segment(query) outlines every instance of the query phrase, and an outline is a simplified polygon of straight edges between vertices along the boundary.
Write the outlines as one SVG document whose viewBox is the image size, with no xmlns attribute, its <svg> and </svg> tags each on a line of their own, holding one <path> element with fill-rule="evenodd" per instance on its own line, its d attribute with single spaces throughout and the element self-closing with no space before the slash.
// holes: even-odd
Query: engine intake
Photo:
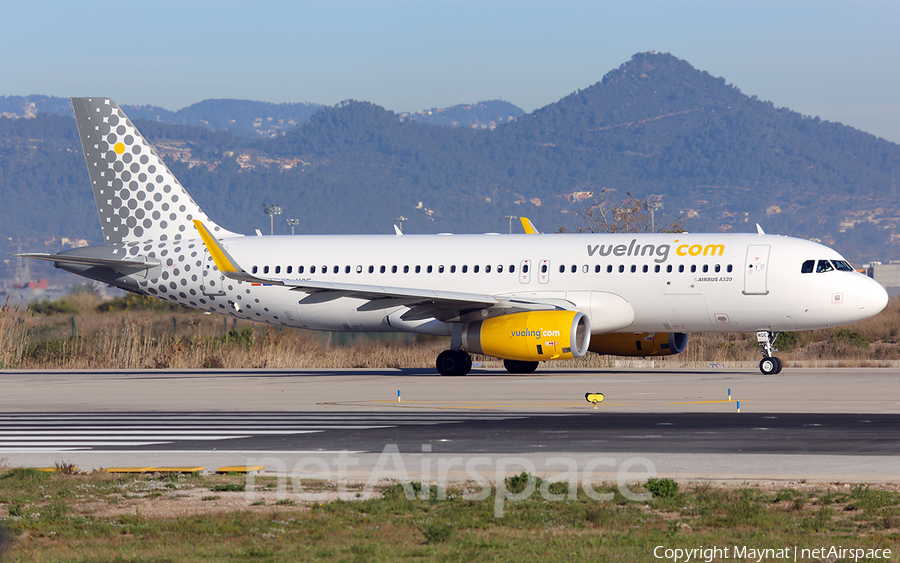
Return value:
<svg viewBox="0 0 900 563">
<path fill-rule="evenodd" d="M 531 361 L 562 360 L 582 357 L 588 350 L 591 340 L 591 328 L 589 318 L 581 312 L 573 311 L 532 311 L 504 315 L 466 324 L 463 328 L 463 346 L 468 352 L 488 355 L 508 360 Z"/>
<path fill-rule="evenodd" d="M 591 338 L 589 350 L 594 353 L 621 356 L 662 356 L 678 354 L 685 349 L 688 338 L 688 333 L 607 333 L 605 334 L 595 335 Z"/>
</svg>

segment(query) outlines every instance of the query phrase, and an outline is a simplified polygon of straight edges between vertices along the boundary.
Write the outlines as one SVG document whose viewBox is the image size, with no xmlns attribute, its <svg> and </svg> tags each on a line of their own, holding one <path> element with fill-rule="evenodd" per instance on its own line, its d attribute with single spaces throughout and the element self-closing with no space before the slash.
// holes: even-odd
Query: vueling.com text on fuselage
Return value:
<svg viewBox="0 0 900 563">
<path fill-rule="evenodd" d="M 621 244 L 615 245 L 611 244 L 587 245 L 588 256 L 598 255 L 604 257 L 612 255 L 617 257 L 634 256 L 648 256 L 655 257 L 653 262 L 660 263 L 667 262 L 672 245 L 668 244 L 655 245 L 651 244 L 638 244 L 636 239 L 632 239 L 629 245 Z M 676 244 L 680 241 L 676 239 L 675 253 L 679 256 L 723 256 L 725 248 L 725 244 Z"/>
</svg>

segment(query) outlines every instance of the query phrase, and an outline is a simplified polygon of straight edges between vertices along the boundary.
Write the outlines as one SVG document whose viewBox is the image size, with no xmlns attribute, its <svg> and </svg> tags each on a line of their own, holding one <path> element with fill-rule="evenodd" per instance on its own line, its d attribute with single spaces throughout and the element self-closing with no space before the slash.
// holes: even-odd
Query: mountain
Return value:
<svg viewBox="0 0 900 563">
<path fill-rule="evenodd" d="M 435 108 L 417 112 L 400 114 L 401 120 L 406 118 L 430 124 L 457 127 L 487 128 L 492 129 L 501 124 L 510 122 L 524 115 L 524 111 L 513 104 L 500 100 L 493 100 L 472 104 L 460 104 L 447 108 Z"/>
<path fill-rule="evenodd" d="M 230 131 L 239 135 L 255 137 L 274 137 L 307 121 L 312 114 L 325 106 L 312 103 L 287 103 L 277 104 L 265 102 L 229 99 L 208 99 L 175 111 L 151 105 L 120 105 L 132 121 L 140 119 L 176 125 L 198 126 L 209 129 Z M 461 104 L 447 108 L 433 108 L 429 110 L 402 113 L 401 117 L 435 125 L 458 127 L 493 128 L 524 115 L 524 111 L 511 103 L 499 100 L 493 100 L 471 104 Z M 19 118 L 34 118 L 38 113 L 73 116 L 71 105 L 68 99 L 57 96 L 0 96 L 0 117 Z"/>
<path fill-rule="evenodd" d="M 248 118 L 279 107 L 263 104 L 242 113 L 240 102 L 208 101 L 177 126 L 164 122 L 174 118 L 158 108 L 146 108 L 146 115 L 126 109 L 206 212 L 228 228 L 247 233 L 269 226 L 261 204 L 274 202 L 284 207 L 284 218 L 300 218 L 297 233 L 392 232 L 391 223 L 403 215 L 405 232 L 478 232 L 507 230 L 509 215 L 527 215 L 547 233 L 578 223 L 577 212 L 591 202 L 589 194 L 605 190 L 608 198 L 660 196 L 664 205 L 658 225 L 683 215 L 688 231 L 754 232 L 757 221 L 769 232 L 819 239 L 834 246 L 856 263 L 900 258 L 900 204 L 897 199 L 895 173 L 900 166 L 900 146 L 838 123 L 824 121 L 745 95 L 736 87 L 667 53 L 639 53 L 592 85 L 533 112 L 485 128 L 462 125 L 451 107 L 442 112 L 460 127 L 438 127 L 421 117 L 395 113 L 368 102 L 352 101 L 318 109 L 296 127 L 284 128 L 272 137 L 209 130 L 230 123 L 251 123 Z M 38 113 L 35 119 L 0 119 L 0 196 L 17 203 L 0 208 L 0 234 L 4 237 L 59 235 L 100 240 L 73 119 Z M 510 114 L 510 107 L 471 105 L 460 108 L 483 125 L 482 108 L 493 116 Z M 290 232 L 282 223 L 275 232 Z"/>
</svg>

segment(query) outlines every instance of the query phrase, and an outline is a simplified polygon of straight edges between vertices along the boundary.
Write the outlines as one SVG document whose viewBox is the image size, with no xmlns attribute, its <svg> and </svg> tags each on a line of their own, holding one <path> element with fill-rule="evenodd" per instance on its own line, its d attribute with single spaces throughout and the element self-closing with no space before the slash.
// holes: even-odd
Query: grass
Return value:
<svg viewBox="0 0 900 563">
<path fill-rule="evenodd" d="M 58 302 L 40 302 L 24 309 L 6 306 L 0 308 L 0 369 L 26 369 L 293 368 L 433 368 L 436 355 L 448 346 L 449 339 L 418 335 L 411 341 L 408 335 L 363 335 L 318 333 L 280 328 L 183 309 L 157 300 L 133 296 L 102 302 L 97 296 L 82 290 Z M 848 327 L 783 334 L 776 343 L 785 364 L 813 361 L 841 367 L 886 365 L 890 360 L 900 360 L 900 299 L 891 299 L 883 314 Z M 686 351 L 679 355 L 655 359 L 663 365 L 678 367 L 697 362 L 758 361 L 760 357 L 754 334 L 726 333 L 722 334 L 691 334 Z M 581 359 L 548 364 L 560 368 L 601 368 L 611 366 L 611 357 L 589 354 Z M 473 359 L 486 367 L 503 367 L 500 360 L 478 355 Z M 63 308 L 66 312 L 52 312 Z"/>
<path fill-rule="evenodd" d="M 7 542 L 7 561 L 282 561 L 289 560 L 354 561 L 405 561 L 483 560 L 524 562 L 549 560 L 648 561 L 657 545 L 673 548 L 745 545 L 761 548 L 830 546 L 896 550 L 900 493 L 882 488 L 798 484 L 792 487 L 728 487 L 705 484 L 684 484 L 670 495 L 636 503 L 616 494 L 614 500 L 597 502 L 581 494 L 574 500 L 547 502 L 538 493 L 525 500 L 508 503 L 504 518 L 494 518 L 492 497 L 477 502 L 464 499 L 462 489 L 450 489 L 444 501 L 436 498 L 407 500 L 400 485 L 384 486 L 381 498 L 352 502 L 249 504 L 238 510 L 223 511 L 216 503 L 205 503 L 208 512 L 177 517 L 149 517 L 134 511 L 102 516 L 97 505 L 117 506 L 124 494 L 139 496 L 144 503 L 163 500 L 149 495 L 162 489 L 204 493 L 219 485 L 243 483 L 238 476 L 118 476 L 106 474 L 48 474 L 26 469 L 12 469 L 0 474 L 0 512 L 6 511 L 0 542 Z M 243 492 L 225 491 L 215 495 L 222 499 L 243 497 Z M 167 502 L 189 502 L 176 496 Z"/>
</svg>

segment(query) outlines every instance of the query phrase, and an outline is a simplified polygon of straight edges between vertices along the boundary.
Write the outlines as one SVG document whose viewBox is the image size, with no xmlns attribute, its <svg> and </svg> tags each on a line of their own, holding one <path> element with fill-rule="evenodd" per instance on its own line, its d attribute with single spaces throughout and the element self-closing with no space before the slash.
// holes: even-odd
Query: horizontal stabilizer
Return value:
<svg viewBox="0 0 900 563">
<path fill-rule="evenodd" d="M 96 267 L 106 268 L 128 274 L 150 269 L 154 267 L 160 266 L 160 262 L 149 262 L 133 260 L 124 260 L 94 257 L 60 254 L 30 253 L 22 253 L 15 256 L 48 261 L 51 261 L 57 264 L 71 264 Z"/>
</svg>

